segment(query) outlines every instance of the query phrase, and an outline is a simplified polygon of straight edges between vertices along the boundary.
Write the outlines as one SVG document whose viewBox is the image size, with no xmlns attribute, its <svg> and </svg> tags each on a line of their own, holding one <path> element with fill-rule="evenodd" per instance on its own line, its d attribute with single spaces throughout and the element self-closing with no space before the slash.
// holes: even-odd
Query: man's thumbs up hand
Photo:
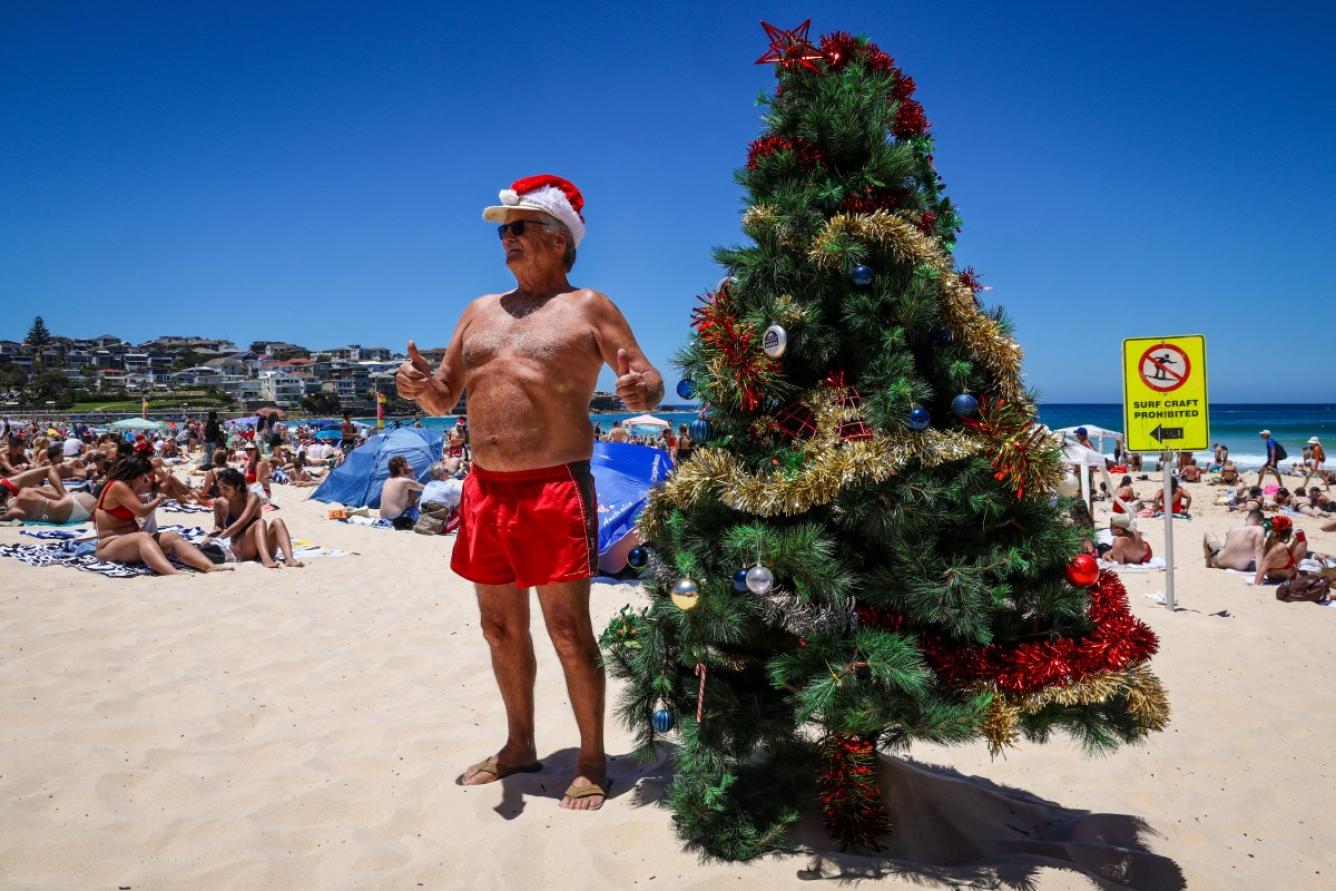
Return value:
<svg viewBox="0 0 1336 891">
<path fill-rule="evenodd" d="M 642 372 L 631 371 L 630 358 L 626 349 L 619 349 L 617 355 L 617 364 L 616 369 L 618 376 L 616 383 L 616 393 L 631 410 L 646 410 L 652 407 L 649 403 L 648 392 L 648 387 Z"/>
<path fill-rule="evenodd" d="M 407 352 L 409 363 L 416 369 L 430 375 L 432 371 L 426 359 L 422 356 L 417 347 L 414 340 L 409 340 L 407 346 Z"/>
<path fill-rule="evenodd" d="M 401 363 L 396 375 L 397 392 L 400 397 L 416 401 L 423 409 L 434 415 L 443 415 L 448 413 L 453 406 L 451 396 L 444 382 L 434 374 L 427 360 L 419 351 L 414 341 L 410 340 L 407 346 L 408 361 Z"/>
</svg>

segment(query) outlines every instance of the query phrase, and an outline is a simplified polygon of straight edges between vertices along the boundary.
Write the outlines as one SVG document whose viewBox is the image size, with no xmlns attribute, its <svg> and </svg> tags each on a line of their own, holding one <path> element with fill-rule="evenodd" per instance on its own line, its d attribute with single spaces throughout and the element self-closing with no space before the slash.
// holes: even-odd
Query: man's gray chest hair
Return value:
<svg viewBox="0 0 1336 891">
<path fill-rule="evenodd" d="M 462 348 L 465 363 L 473 368 L 501 355 L 543 361 L 559 356 L 569 356 L 574 349 L 589 349 L 589 331 L 567 325 L 558 320 L 525 319 L 470 331 L 463 339 Z"/>
</svg>

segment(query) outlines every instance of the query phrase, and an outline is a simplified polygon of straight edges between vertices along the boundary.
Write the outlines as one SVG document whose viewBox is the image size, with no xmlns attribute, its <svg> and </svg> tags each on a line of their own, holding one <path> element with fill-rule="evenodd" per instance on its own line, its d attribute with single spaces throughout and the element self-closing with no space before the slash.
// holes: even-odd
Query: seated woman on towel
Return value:
<svg viewBox="0 0 1336 891">
<path fill-rule="evenodd" d="M 1298 573 L 1293 536 L 1293 525 L 1290 518 L 1282 515 L 1271 518 L 1271 530 L 1263 547 L 1263 558 L 1258 564 L 1253 584 L 1260 585 L 1265 581 L 1277 583 L 1294 578 Z M 1306 552 L 1306 542 L 1303 546 Z"/>
<path fill-rule="evenodd" d="M 1132 477 L 1124 474 L 1115 495 L 1115 499 L 1111 505 L 1112 513 L 1119 514 L 1126 512 L 1120 502 L 1128 504 L 1128 510 L 1133 514 L 1139 512 L 1143 506 L 1133 487 Z"/>
<path fill-rule="evenodd" d="M 1150 544 L 1144 540 L 1137 530 L 1131 516 L 1126 513 L 1112 516 L 1110 523 L 1110 531 L 1113 538 L 1113 545 L 1103 558 L 1117 564 L 1138 565 L 1148 563 L 1153 556 Z"/>
<path fill-rule="evenodd" d="M 24 471 L 7 478 L 0 478 L 0 505 L 3 509 L 0 520 L 10 521 L 43 522 L 56 524 L 81 523 L 90 518 L 96 500 L 87 493 L 70 493 L 65 490 L 55 468 L 49 465 Z M 51 488 L 47 488 L 42 484 L 49 484 Z"/>
<path fill-rule="evenodd" d="M 281 568 L 273 556 L 276 550 L 281 552 L 287 566 L 300 568 L 304 564 L 295 559 L 290 536 L 283 520 L 278 518 L 268 521 L 261 518 L 262 500 L 252 487 L 248 487 L 245 476 L 238 470 L 228 467 L 219 471 L 217 478 L 221 495 L 214 502 L 215 528 L 204 541 L 227 539 L 238 561 L 257 560 L 269 568 Z"/>
<path fill-rule="evenodd" d="M 1192 496 L 1187 490 L 1174 486 L 1173 514 L 1186 514 L 1191 506 Z M 1164 489 L 1160 488 L 1153 499 L 1153 511 L 1158 514 L 1164 513 Z"/>
<path fill-rule="evenodd" d="M 143 563 L 159 575 L 171 575 L 177 572 L 168 558 L 170 554 L 197 571 L 206 572 L 233 568 L 225 565 L 216 565 L 190 542 L 173 532 L 146 532 L 141 529 L 139 519 L 150 517 L 167 496 L 159 495 L 146 502 L 140 495 L 155 486 L 156 472 L 144 454 L 134 454 L 118 462 L 110 472 L 108 481 L 97 498 L 94 514 L 98 535 L 96 555 L 99 560 L 129 564 Z"/>
</svg>

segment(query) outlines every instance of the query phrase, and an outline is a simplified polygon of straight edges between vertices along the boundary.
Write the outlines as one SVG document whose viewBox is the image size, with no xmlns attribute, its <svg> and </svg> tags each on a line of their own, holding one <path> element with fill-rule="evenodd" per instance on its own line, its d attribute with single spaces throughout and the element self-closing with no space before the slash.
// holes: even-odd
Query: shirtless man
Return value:
<svg viewBox="0 0 1336 891">
<path fill-rule="evenodd" d="M 1228 530 L 1223 545 L 1213 532 L 1207 532 L 1203 539 L 1204 556 L 1208 568 L 1233 569 L 1245 572 L 1255 571 L 1257 562 L 1261 557 L 1266 535 L 1263 525 L 1264 515 L 1260 509 L 1252 509 L 1246 514 L 1245 525 Z"/>
<path fill-rule="evenodd" d="M 572 184 L 555 176 L 539 176 L 522 179 L 500 194 L 504 205 L 486 208 L 483 218 L 498 222 L 506 262 L 518 285 L 508 293 L 481 296 L 465 308 L 438 368 L 433 372 L 412 341 L 397 375 L 398 392 L 435 416 L 447 414 L 466 389 L 473 468 L 465 482 L 460 509 L 462 524 L 452 553 L 452 570 L 475 583 L 483 630 L 507 718 L 508 736 L 500 751 L 465 770 L 459 781 L 469 785 L 493 782 L 513 773 L 540 771 L 534 737 L 535 658 L 530 634 L 529 587 L 536 586 L 547 630 L 561 662 L 581 739 L 575 778 L 560 802 L 563 809 L 592 810 L 601 807 L 608 793 L 603 735 L 605 682 L 589 612 L 590 579 L 597 562 L 597 509 L 589 467 L 593 440 L 588 412 L 600 370 L 605 362 L 617 371 L 616 391 L 631 410 L 649 411 L 663 398 L 663 378 L 647 361 L 623 316 L 606 295 L 570 284 L 567 277 L 583 234 L 582 196 Z"/>
<path fill-rule="evenodd" d="M 396 455 L 389 460 L 388 467 L 389 477 L 383 485 L 381 497 L 380 512 L 382 519 L 391 520 L 397 530 L 407 530 L 413 527 L 416 517 L 412 510 L 424 486 L 415 479 L 411 466 L 403 455 Z"/>
<path fill-rule="evenodd" d="M 1153 555 L 1150 544 L 1143 539 L 1129 514 L 1115 514 L 1110 521 L 1110 530 L 1113 540 L 1112 548 L 1104 555 L 1106 560 L 1119 564 L 1139 565 L 1149 562 Z"/>
</svg>

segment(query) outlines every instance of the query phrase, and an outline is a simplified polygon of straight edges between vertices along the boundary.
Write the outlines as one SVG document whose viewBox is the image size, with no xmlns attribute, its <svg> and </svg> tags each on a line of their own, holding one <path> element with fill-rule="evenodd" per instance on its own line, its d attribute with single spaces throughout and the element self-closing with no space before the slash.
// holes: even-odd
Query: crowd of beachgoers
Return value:
<svg viewBox="0 0 1336 891">
<path fill-rule="evenodd" d="M 1131 566 L 1146 565 L 1155 560 L 1152 544 L 1137 530 L 1137 518 L 1163 517 L 1167 510 L 1177 519 L 1191 520 L 1194 498 L 1210 497 L 1212 504 L 1240 514 L 1240 521 L 1222 537 L 1208 531 L 1201 537 L 1205 566 L 1252 575 L 1254 584 L 1277 584 L 1304 594 L 1293 599 L 1326 600 L 1331 580 L 1336 577 L 1336 559 L 1311 549 L 1305 532 L 1295 521 L 1315 519 L 1323 532 L 1336 531 L 1336 501 L 1328 495 L 1336 475 L 1325 467 L 1325 452 L 1318 436 L 1310 437 L 1299 458 L 1287 462 L 1288 455 L 1267 430 L 1259 431 L 1267 461 L 1255 471 L 1241 471 L 1230 458 L 1228 447 L 1216 443 L 1205 466 L 1190 452 L 1166 453 L 1161 459 L 1173 482 L 1138 490 L 1137 481 L 1150 481 L 1150 475 L 1141 472 L 1140 456 L 1125 452 L 1120 441 L 1103 468 L 1080 467 L 1073 470 L 1091 474 L 1092 503 L 1107 502 L 1109 513 L 1108 527 L 1085 545 L 1086 552 L 1112 565 Z M 1080 427 L 1073 437 L 1078 444 L 1094 448 Z"/>
<path fill-rule="evenodd" d="M 254 560 L 270 568 L 302 566 L 294 555 L 291 535 L 283 519 L 271 515 L 274 484 L 309 488 L 359 440 L 363 432 L 349 424 L 350 438 L 336 446 L 316 439 L 312 429 L 279 421 L 246 427 L 224 424 L 214 413 L 205 421 L 187 421 L 178 426 L 146 425 L 136 433 L 65 422 L 0 421 L 4 447 L 0 459 L 0 518 L 6 525 L 39 524 L 62 526 L 92 522 L 96 536 L 96 558 L 111 563 L 145 565 L 160 575 L 174 574 L 180 564 L 202 572 L 230 569 L 236 561 Z M 192 541 L 174 531 L 159 531 L 157 511 L 167 509 L 213 512 L 213 529 L 201 539 Z"/>
</svg>

